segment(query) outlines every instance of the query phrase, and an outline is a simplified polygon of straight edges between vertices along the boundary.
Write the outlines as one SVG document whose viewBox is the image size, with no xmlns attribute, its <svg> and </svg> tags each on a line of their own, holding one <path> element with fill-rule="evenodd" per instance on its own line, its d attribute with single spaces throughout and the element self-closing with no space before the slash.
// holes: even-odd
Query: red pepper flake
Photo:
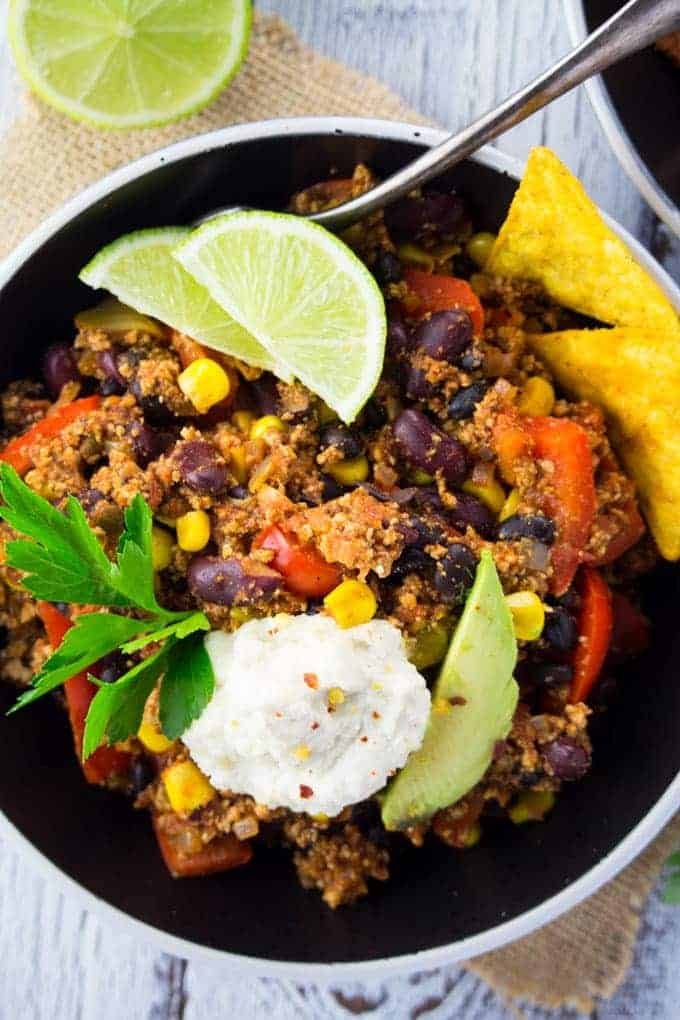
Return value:
<svg viewBox="0 0 680 1020">
<path fill-rule="evenodd" d="M 360 737 L 360 742 L 364 743 L 368 742 L 368 737 L 364 735 L 365 736 Z"/>
<path fill-rule="evenodd" d="M 276 718 L 280 719 L 283 718 L 283 714 L 281 712 L 277 711 L 274 713 Z"/>
<path fill-rule="evenodd" d="M 315 673 L 311 672 L 306 672 L 304 675 L 304 681 L 306 685 L 310 688 L 314 690 L 318 689 L 318 677 Z"/>
<path fill-rule="evenodd" d="M 372 717 L 377 720 L 381 718 L 380 714 L 379 712 L 374 710 L 372 713 Z"/>
<path fill-rule="evenodd" d="M 312 797 L 314 792 L 312 788 L 304 784 L 300 784 L 299 789 L 300 797 L 304 799 L 308 799 Z"/>
<path fill-rule="evenodd" d="M 318 722 L 314 722 L 313 724 L 312 722 L 311 728 L 312 730 L 316 730 L 320 727 L 320 723 Z"/>
<path fill-rule="evenodd" d="M 453 706 L 459 706 L 464 705 L 468 702 L 464 697 L 460 696 L 455 696 L 449 699 L 449 703 Z"/>
</svg>

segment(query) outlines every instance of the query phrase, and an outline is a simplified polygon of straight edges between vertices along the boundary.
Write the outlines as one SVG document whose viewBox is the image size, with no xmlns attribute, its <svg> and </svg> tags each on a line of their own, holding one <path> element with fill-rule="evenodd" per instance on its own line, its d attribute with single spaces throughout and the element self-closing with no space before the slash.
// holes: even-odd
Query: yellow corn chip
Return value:
<svg viewBox="0 0 680 1020">
<path fill-rule="evenodd" d="M 680 319 L 662 290 L 636 261 L 624 243 L 605 223 L 580 183 L 549 148 L 532 149 L 524 175 L 485 268 L 487 273 L 539 281 L 549 296 L 559 304 L 612 325 L 641 327 L 680 333 Z"/>
<path fill-rule="evenodd" d="M 567 392 L 600 406 L 607 415 L 611 437 L 620 457 L 637 486 L 641 505 L 660 551 L 667 560 L 680 559 L 680 336 L 658 331 L 632 328 L 577 330 L 527 336 L 530 344 Z"/>
</svg>

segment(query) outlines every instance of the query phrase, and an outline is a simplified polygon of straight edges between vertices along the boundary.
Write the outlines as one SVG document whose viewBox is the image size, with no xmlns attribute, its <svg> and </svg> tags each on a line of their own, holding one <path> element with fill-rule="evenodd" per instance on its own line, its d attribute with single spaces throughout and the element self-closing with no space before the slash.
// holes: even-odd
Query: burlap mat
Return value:
<svg viewBox="0 0 680 1020">
<path fill-rule="evenodd" d="M 74 123 L 27 96 L 3 141 L 0 162 L 0 257 L 11 249 L 57 205 L 111 169 L 173 141 L 234 123 L 283 116 L 326 114 L 364 115 L 423 122 L 423 118 L 378 82 L 316 54 L 300 44 L 294 33 L 278 19 L 260 16 L 256 17 L 248 61 L 229 89 L 206 110 L 174 126 L 129 133 L 105 133 Z M 588 1013 L 597 999 L 611 996 L 622 981 L 630 963 L 641 910 L 666 856 L 680 844 L 680 817 L 659 836 L 655 843 L 614 881 L 563 918 L 515 944 L 479 958 L 467 965 L 504 997 L 549 1006 L 571 1005 Z"/>
</svg>

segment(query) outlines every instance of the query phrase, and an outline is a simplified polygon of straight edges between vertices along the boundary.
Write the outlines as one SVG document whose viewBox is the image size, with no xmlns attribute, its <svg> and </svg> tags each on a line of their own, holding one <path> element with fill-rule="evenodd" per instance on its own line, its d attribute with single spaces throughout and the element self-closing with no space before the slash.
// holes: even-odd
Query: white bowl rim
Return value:
<svg viewBox="0 0 680 1020">
<path fill-rule="evenodd" d="M 429 969 L 464 961 L 498 948 L 536 930 L 570 910 L 614 877 L 642 851 L 680 808 L 680 772 L 653 807 L 610 853 L 561 891 L 527 912 L 475 935 L 427 950 L 383 959 L 328 964 L 270 960 L 215 949 L 168 933 L 133 917 L 85 889 L 47 858 L 0 811 L 0 834 L 6 836 L 27 861 L 85 909 L 130 936 L 143 936 L 177 957 L 220 965 L 223 969 L 255 977 L 264 976 L 325 984 Z M 190 138 L 149 154 L 103 177 L 56 210 L 0 264 L 0 290 L 44 242 L 81 212 L 121 186 L 162 165 L 229 144 L 277 135 L 346 134 L 435 145 L 447 135 L 443 130 L 387 120 L 350 117 L 305 117 L 277 119 L 233 126 Z M 637 259 L 663 289 L 680 313 L 680 288 L 635 238 L 604 213 L 607 223 L 625 240 Z M 471 157 L 484 165 L 517 179 L 522 175 L 522 163 L 490 146 Z"/>
<path fill-rule="evenodd" d="M 608 141 L 622 168 L 656 214 L 680 238 L 680 211 L 643 160 L 623 124 L 614 106 L 609 92 L 601 74 L 587 80 L 584 84 L 590 102 Z M 588 34 L 583 0 L 562 0 L 568 33 L 574 47 L 584 40 Z"/>
</svg>

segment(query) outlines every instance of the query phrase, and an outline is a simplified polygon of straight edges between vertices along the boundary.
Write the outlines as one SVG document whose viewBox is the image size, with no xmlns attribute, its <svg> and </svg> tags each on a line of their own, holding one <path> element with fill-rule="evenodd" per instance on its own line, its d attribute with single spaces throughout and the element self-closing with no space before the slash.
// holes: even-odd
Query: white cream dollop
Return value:
<svg viewBox="0 0 680 1020">
<path fill-rule="evenodd" d="M 381 789 L 391 774 L 404 765 L 409 754 L 421 745 L 429 715 L 430 697 L 424 679 L 407 659 L 401 632 L 387 621 L 376 620 L 344 631 L 329 616 L 279 616 L 247 622 L 232 634 L 216 631 L 207 635 L 204 642 L 214 669 L 216 684 L 212 700 L 182 737 L 196 763 L 218 789 L 248 794 L 263 805 L 332 816 Z"/>
</svg>

